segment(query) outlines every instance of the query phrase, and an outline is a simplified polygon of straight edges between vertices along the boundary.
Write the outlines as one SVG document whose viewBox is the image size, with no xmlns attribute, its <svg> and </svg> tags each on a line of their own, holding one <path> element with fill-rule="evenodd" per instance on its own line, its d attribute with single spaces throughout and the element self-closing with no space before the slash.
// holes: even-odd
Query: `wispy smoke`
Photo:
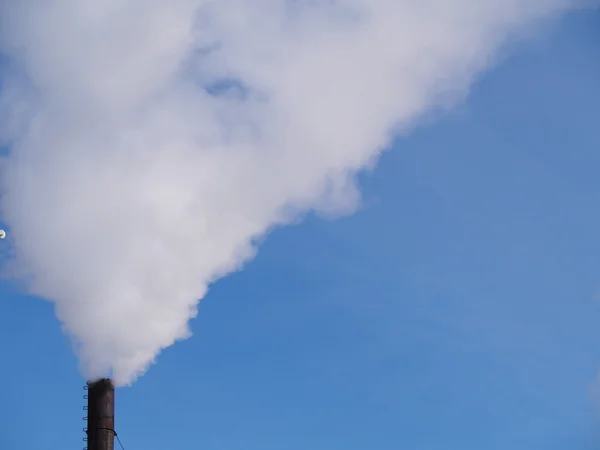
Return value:
<svg viewBox="0 0 600 450">
<path fill-rule="evenodd" d="M 583 3 L 574 0 L 272 0 L 5 0 L 0 7 L 1 82 L 0 135 L 11 152 L 2 165 L 3 217 L 15 247 L 14 272 L 35 294 L 54 301 L 57 315 L 78 346 L 82 371 L 87 378 L 112 374 L 118 385 L 128 384 L 144 372 L 160 350 L 189 335 L 188 323 L 211 282 L 238 268 L 255 254 L 255 241 L 274 226 L 285 224 L 307 210 L 341 213 L 352 212 L 360 198 L 353 182 L 356 172 L 373 163 L 396 131 L 409 129 L 424 112 L 462 97 L 473 77 L 490 63 L 495 51 L 508 39 L 530 31 L 532 25 Z"/>
</svg>

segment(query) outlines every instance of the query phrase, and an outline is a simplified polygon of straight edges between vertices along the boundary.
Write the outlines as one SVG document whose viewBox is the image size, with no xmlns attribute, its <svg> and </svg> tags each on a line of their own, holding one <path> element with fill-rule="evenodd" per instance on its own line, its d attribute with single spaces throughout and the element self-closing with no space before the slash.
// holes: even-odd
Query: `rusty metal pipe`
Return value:
<svg viewBox="0 0 600 450">
<path fill-rule="evenodd" d="M 88 414 L 87 437 L 87 446 L 88 450 L 114 450 L 114 437 L 116 434 L 114 430 L 114 386 L 111 380 L 105 378 L 92 382 L 88 382 Z"/>
</svg>

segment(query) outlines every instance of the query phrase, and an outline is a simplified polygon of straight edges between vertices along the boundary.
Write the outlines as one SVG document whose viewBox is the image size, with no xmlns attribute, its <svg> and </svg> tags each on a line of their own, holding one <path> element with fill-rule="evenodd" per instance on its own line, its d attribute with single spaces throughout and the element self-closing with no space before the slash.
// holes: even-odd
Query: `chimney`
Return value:
<svg viewBox="0 0 600 450">
<path fill-rule="evenodd" d="M 114 430 L 114 386 L 110 379 L 104 378 L 96 381 L 87 383 L 88 396 L 87 437 L 87 450 L 114 450 L 114 437 L 116 434 Z"/>
</svg>

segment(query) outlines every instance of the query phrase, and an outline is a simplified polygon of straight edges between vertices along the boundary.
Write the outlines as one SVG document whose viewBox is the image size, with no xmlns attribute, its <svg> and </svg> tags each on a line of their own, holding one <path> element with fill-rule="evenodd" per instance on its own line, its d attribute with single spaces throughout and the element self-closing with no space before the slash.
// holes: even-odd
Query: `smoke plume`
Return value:
<svg viewBox="0 0 600 450">
<path fill-rule="evenodd" d="M 7 152 L 2 161 L 2 212 L 15 253 L 10 265 L 11 275 L 24 282 L 31 293 L 53 301 L 59 320 L 76 345 L 83 375 L 89 378 L 112 374 L 117 385 L 129 384 L 144 372 L 161 350 L 189 336 L 188 323 L 211 282 L 239 268 L 254 255 L 257 240 L 274 227 L 288 223 L 307 211 L 339 214 L 352 212 L 360 200 L 354 181 L 356 172 L 373 165 L 396 133 L 409 130 L 424 113 L 461 99 L 475 76 L 490 64 L 503 43 L 531 32 L 532 27 L 584 2 L 576 0 L 277 0 L 4 0 L 0 7 L 1 92 L 0 97 L 0 137 Z"/>
</svg>

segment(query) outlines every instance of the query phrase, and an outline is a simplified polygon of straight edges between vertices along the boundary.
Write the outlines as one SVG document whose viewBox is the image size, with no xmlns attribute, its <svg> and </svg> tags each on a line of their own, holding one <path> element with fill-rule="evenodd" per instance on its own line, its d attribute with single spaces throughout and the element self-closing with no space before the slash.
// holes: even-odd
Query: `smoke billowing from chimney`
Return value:
<svg viewBox="0 0 600 450">
<path fill-rule="evenodd" d="M 111 374 L 117 385 L 127 384 L 143 373 L 161 350 L 189 336 L 188 323 L 211 282 L 239 268 L 255 254 L 254 242 L 274 226 L 285 224 L 306 210 L 334 213 L 351 213 L 360 201 L 353 175 L 374 163 L 396 130 L 406 131 L 426 111 L 462 98 L 474 76 L 487 66 L 501 44 L 540 21 L 589 1 L 565 0 L 359 0 L 333 1 L 247 0 L 55 0 L 5 0 L 0 7 L 1 85 L 0 104 L 0 137 L 11 152 L 2 162 L 3 219 L 8 223 L 16 254 L 11 266 L 13 275 L 26 283 L 31 293 L 53 300 L 59 320 L 76 343 L 83 373 L 89 380 Z"/>
</svg>

